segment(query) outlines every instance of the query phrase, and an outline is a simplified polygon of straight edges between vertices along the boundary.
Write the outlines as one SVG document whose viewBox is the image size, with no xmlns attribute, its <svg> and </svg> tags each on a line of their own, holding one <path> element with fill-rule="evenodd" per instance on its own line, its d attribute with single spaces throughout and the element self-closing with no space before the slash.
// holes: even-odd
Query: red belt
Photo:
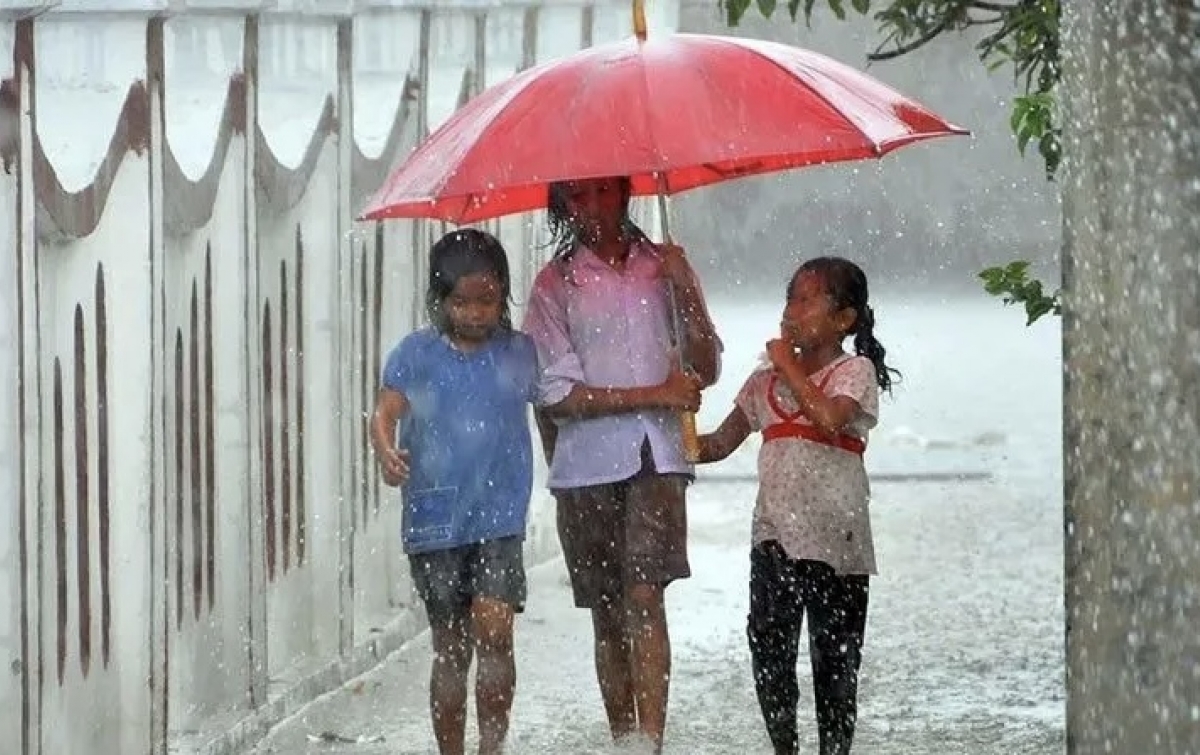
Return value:
<svg viewBox="0 0 1200 755">
<path fill-rule="evenodd" d="M 785 438 L 799 438 L 839 448 L 861 456 L 865 453 L 866 443 L 860 438 L 846 434 L 832 436 L 811 425 L 788 422 L 783 422 L 765 427 L 762 431 L 764 441 L 769 441 Z"/>
</svg>

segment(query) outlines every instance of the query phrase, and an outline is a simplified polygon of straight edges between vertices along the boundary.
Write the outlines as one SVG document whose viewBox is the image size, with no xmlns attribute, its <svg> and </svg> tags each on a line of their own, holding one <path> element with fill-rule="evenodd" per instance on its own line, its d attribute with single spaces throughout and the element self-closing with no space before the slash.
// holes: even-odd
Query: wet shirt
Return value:
<svg viewBox="0 0 1200 755">
<path fill-rule="evenodd" d="M 826 562 L 841 574 L 876 574 L 876 565 L 869 514 L 869 486 L 862 456 L 847 450 L 799 437 L 786 437 L 763 441 L 758 458 L 759 487 L 752 525 L 753 543 L 777 540 L 791 558 Z M 878 389 L 873 363 L 864 357 L 846 355 L 809 377 L 817 385 L 828 378 L 823 391 L 830 397 L 847 396 L 857 402 L 862 411 L 845 433 L 865 440 L 878 419 Z M 773 380 L 774 369 L 764 367 L 753 373 L 742 387 L 736 400 L 755 432 L 784 421 L 798 411 L 798 404 L 781 377 Z M 811 425 L 802 414 L 791 421 Z M 774 390 L 775 402 L 768 399 L 769 390 Z"/>
<path fill-rule="evenodd" d="M 529 300 L 523 328 L 536 344 L 541 367 L 540 390 L 545 405 L 561 402 L 577 383 L 598 388 L 625 388 L 654 386 L 665 380 L 671 367 L 672 327 L 669 291 L 651 244 L 634 245 L 620 271 L 598 258 L 591 250 L 581 246 L 567 262 L 551 262 L 537 276 Z M 641 447 L 647 439 L 658 472 L 692 474 L 692 468 L 683 455 L 679 414 L 671 411 L 644 411 L 608 416 L 560 421 L 548 479 L 550 488 L 572 488 L 623 481 L 635 475 L 642 466 Z"/>
<path fill-rule="evenodd" d="M 402 540 L 407 553 L 437 550 L 493 539 L 524 534 L 532 486 L 532 448 L 527 406 L 536 399 L 537 355 L 531 340 L 520 332 L 500 332 L 475 351 L 459 351 L 449 340 L 430 327 L 406 336 L 389 355 L 382 376 L 383 387 L 403 393 L 411 407 L 399 424 L 399 446 L 410 451 L 410 477 L 403 487 Z"/>
</svg>

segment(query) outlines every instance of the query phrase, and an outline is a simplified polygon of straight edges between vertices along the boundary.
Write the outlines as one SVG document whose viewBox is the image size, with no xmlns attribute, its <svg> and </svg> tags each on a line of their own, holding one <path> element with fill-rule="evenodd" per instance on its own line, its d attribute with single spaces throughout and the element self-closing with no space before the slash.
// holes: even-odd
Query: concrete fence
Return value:
<svg viewBox="0 0 1200 755">
<path fill-rule="evenodd" d="M 444 228 L 429 222 L 354 223 L 364 200 L 417 141 L 481 88 L 531 64 L 629 33 L 626 3 L 425 3 L 336 0 L 0 0 L 0 46 L 13 51 L 0 75 L 0 237 L 5 245 L 0 270 L 0 502 L 0 643 L 9 672 L 0 677 L 0 729 L 25 754 L 224 752 L 246 745 L 280 717 L 373 664 L 425 626 L 398 544 L 398 499 L 378 482 L 364 432 L 384 354 L 398 338 L 421 323 L 426 250 Z M 518 308 L 545 254 L 539 217 L 519 217 L 489 224 L 511 252 Z M 531 563 L 551 556 L 554 547 L 552 510 L 539 488 L 527 543 Z M 677 6 L 652 2 L 653 24 L 670 29 Z"/>
</svg>

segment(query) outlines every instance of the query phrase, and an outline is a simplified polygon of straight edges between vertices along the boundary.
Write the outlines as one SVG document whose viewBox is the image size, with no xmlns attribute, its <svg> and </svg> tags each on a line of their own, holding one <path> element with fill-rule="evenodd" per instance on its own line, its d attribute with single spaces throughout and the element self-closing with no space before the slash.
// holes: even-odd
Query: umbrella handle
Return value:
<svg viewBox="0 0 1200 755">
<path fill-rule="evenodd" d="M 689 463 L 694 464 L 700 462 L 700 445 L 695 412 L 683 411 L 680 415 L 682 442 L 685 459 Z"/>
<path fill-rule="evenodd" d="M 647 37 L 647 24 L 644 4 L 644 0 L 632 0 L 632 12 L 634 33 L 638 40 L 645 41 Z"/>
<path fill-rule="evenodd" d="M 697 463 L 700 458 L 700 448 L 695 413 L 690 411 L 681 411 L 680 416 L 683 449 L 686 460 L 690 463 Z M 667 284 L 670 302 L 669 302 L 672 315 L 672 334 L 679 354 L 680 368 L 686 372 L 689 368 L 684 352 L 682 326 L 680 320 L 674 283 L 668 280 Z"/>
<path fill-rule="evenodd" d="M 682 442 L 685 459 L 690 463 L 697 463 L 701 457 L 695 412 L 683 411 L 680 415 Z M 679 355 L 681 369 L 686 371 L 689 366 L 684 352 L 682 326 L 680 319 L 674 283 L 668 280 L 668 288 L 673 336 Z M 672 243 L 670 233 L 665 182 L 664 177 L 660 174 L 660 190 L 657 196 L 662 237 L 665 243 Z"/>
</svg>

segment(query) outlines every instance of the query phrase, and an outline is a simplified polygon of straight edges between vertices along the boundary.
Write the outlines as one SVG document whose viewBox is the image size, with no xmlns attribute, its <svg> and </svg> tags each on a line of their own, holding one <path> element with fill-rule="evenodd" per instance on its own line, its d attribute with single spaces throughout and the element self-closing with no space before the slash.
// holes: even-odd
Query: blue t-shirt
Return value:
<svg viewBox="0 0 1200 755">
<path fill-rule="evenodd" d="M 425 328 L 409 334 L 389 354 L 382 376 L 382 386 L 405 395 L 410 408 L 399 424 L 399 447 L 410 453 L 410 476 L 403 488 L 402 542 L 407 553 L 440 550 L 503 537 L 524 535 L 532 485 L 532 447 L 527 408 L 534 399 L 538 369 L 535 348 L 530 338 L 517 331 L 501 331 L 471 353 L 459 350 L 434 328 Z"/>
</svg>

